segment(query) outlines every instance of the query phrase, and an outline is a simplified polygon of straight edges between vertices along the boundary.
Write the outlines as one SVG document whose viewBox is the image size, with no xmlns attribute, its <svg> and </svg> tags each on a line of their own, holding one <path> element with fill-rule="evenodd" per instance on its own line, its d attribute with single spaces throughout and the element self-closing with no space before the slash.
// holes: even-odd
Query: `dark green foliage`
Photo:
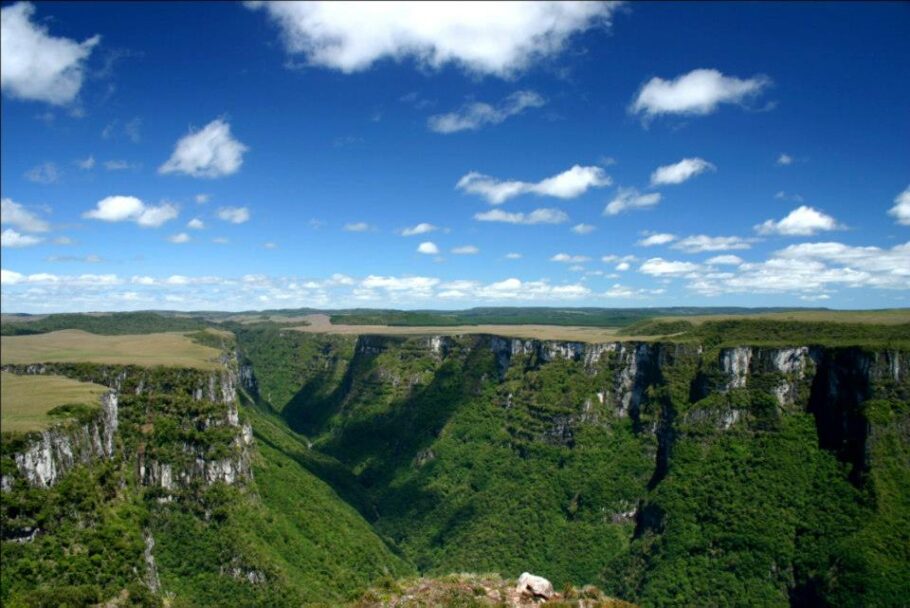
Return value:
<svg viewBox="0 0 910 608">
<path fill-rule="evenodd" d="M 201 319 L 170 315 L 154 312 L 131 312 L 127 313 L 111 313 L 91 315 L 83 314 L 59 314 L 49 315 L 34 321 L 7 321 L 0 325 L 0 335 L 23 335 L 43 333 L 66 329 L 77 329 L 97 334 L 110 335 L 143 334 L 170 331 L 188 331 L 204 329 L 208 324 Z"/>
</svg>

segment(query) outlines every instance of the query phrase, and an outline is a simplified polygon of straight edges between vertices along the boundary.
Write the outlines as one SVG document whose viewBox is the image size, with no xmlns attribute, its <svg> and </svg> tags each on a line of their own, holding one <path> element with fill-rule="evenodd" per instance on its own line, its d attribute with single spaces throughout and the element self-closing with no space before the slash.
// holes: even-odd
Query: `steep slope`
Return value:
<svg viewBox="0 0 910 608">
<path fill-rule="evenodd" d="M 907 350 L 790 344 L 727 348 L 698 342 L 585 344 L 503 339 L 491 336 L 443 338 L 340 337 L 270 334 L 292 358 L 270 359 L 274 349 L 261 348 L 265 335 L 252 330 L 238 341 L 261 386 L 284 387 L 272 405 L 295 428 L 309 435 L 315 448 L 340 460 L 356 475 L 376 510 L 375 528 L 395 541 L 421 571 L 434 574 L 468 570 L 512 573 L 527 569 L 545 575 L 557 585 L 599 583 L 614 595 L 649 605 L 752 603 L 762 605 L 894 605 L 910 592 L 910 557 L 906 549 L 907 496 L 910 354 Z M 292 396 L 279 377 L 293 377 L 300 391 Z"/>
<path fill-rule="evenodd" d="M 286 606 L 353 598 L 379 577 L 406 575 L 413 571 L 391 552 L 359 514 L 301 463 L 312 462 L 331 469 L 327 458 L 305 456 L 306 447 L 296 435 L 253 410 L 236 406 L 241 372 L 229 357 L 221 371 L 69 363 L 4 367 L 13 373 L 52 373 L 109 386 L 99 414 L 91 419 L 57 426 L 39 434 L 4 434 L 0 454 L 2 469 L 2 571 L 0 601 L 9 606 L 82 606 L 110 600 L 123 605 L 219 606 Z"/>
</svg>

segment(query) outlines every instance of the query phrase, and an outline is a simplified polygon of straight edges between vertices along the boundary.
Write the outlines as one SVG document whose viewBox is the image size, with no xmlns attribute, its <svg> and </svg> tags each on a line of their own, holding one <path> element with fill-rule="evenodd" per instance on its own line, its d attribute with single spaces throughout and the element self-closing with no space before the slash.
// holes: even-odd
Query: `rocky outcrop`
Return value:
<svg viewBox="0 0 910 608">
<path fill-rule="evenodd" d="M 525 572 L 519 577 L 516 587 L 516 591 L 535 599 L 547 600 L 554 596 L 555 592 L 552 583 L 545 578 Z"/>
<path fill-rule="evenodd" d="M 45 488 L 53 485 L 67 472 L 79 464 L 88 464 L 95 460 L 110 458 L 114 455 L 116 434 L 118 425 L 118 398 L 116 392 L 112 391 L 100 397 L 100 410 L 92 421 L 84 424 L 62 424 L 54 426 L 44 431 L 23 450 L 15 454 L 14 458 L 18 472 L 25 481 L 32 486 Z M 4 478 L 2 487 L 5 491 L 11 488 L 11 480 Z"/>
</svg>

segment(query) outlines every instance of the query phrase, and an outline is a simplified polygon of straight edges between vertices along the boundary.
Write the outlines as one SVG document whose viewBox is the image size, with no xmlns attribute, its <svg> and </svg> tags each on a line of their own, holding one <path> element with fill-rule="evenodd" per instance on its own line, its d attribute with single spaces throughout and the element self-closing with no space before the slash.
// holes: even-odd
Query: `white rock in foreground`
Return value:
<svg viewBox="0 0 910 608">
<path fill-rule="evenodd" d="M 555 594 L 552 583 L 547 579 L 525 572 L 519 577 L 516 591 L 537 597 L 548 599 Z"/>
</svg>

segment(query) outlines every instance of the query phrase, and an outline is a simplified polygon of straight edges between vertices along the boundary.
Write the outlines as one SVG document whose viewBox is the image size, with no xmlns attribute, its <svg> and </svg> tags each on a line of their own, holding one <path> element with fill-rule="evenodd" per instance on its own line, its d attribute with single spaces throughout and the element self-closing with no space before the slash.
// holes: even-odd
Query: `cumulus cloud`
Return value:
<svg viewBox="0 0 910 608">
<path fill-rule="evenodd" d="M 761 224 L 755 226 L 755 230 L 761 235 L 808 236 L 824 231 L 844 229 L 833 217 L 811 207 L 803 205 L 792 211 L 783 219 L 776 221 L 770 219 Z"/>
<path fill-rule="evenodd" d="M 625 271 L 629 270 L 630 266 L 631 265 L 627 262 L 620 262 L 620 263 L 616 265 L 615 270 L 622 272 Z"/>
<path fill-rule="evenodd" d="M 60 172 L 57 167 L 53 162 L 46 162 L 31 169 L 24 174 L 25 178 L 34 183 L 48 184 L 57 182 L 60 177 Z"/>
<path fill-rule="evenodd" d="M 738 265 L 743 263 L 743 261 L 740 257 L 730 254 L 713 257 L 707 260 L 707 264 L 720 265 Z"/>
<path fill-rule="evenodd" d="M 22 234 L 10 228 L 3 230 L 0 234 L 0 246 L 7 248 L 20 248 L 35 245 L 43 241 L 43 238 L 30 235 Z"/>
<path fill-rule="evenodd" d="M 770 259 L 762 262 L 741 264 L 731 273 L 708 273 L 694 278 L 687 287 L 704 295 L 717 295 L 727 293 L 793 293 L 813 296 L 840 287 L 867 287 L 885 289 L 910 289 L 910 242 L 887 249 L 876 247 L 856 247 L 834 242 L 819 242 L 792 245 L 774 253 Z"/>
<path fill-rule="evenodd" d="M 511 198 L 527 193 L 564 199 L 575 198 L 585 193 L 588 189 L 609 186 L 613 181 L 600 167 L 575 165 L 568 170 L 535 183 L 512 180 L 501 180 L 476 172 L 471 172 L 462 177 L 456 184 L 456 188 L 472 194 L 483 196 L 490 204 L 499 205 Z"/>
<path fill-rule="evenodd" d="M 236 173 L 243 163 L 243 154 L 249 149 L 232 136 L 230 125 L 222 119 L 216 119 L 199 131 L 192 131 L 177 142 L 170 158 L 158 170 L 160 174 L 181 173 L 196 177 L 215 178 Z"/>
<path fill-rule="evenodd" d="M 473 73 L 509 77 L 530 66 L 532 62 L 559 53 L 573 34 L 595 26 L 608 26 L 617 2 L 531 2 L 477 3 L 449 2 L 423 3 L 406 2 L 360 3 L 355 7 L 345 2 L 247 2 L 246 7 L 264 10 L 280 28 L 285 49 L 290 54 L 303 56 L 308 64 L 350 73 L 365 70 L 381 59 L 412 59 L 421 66 L 437 69 L 451 63 Z"/>
<path fill-rule="evenodd" d="M 682 239 L 671 245 L 671 248 L 680 250 L 690 253 L 694 253 L 731 250 L 742 250 L 751 248 L 751 242 L 744 238 L 733 236 L 721 236 L 713 237 L 705 235 L 694 235 Z"/>
<path fill-rule="evenodd" d="M 203 221 L 198 218 L 192 218 L 187 224 L 187 228 L 198 230 L 204 229 L 205 226 Z"/>
<path fill-rule="evenodd" d="M 655 170 L 651 175 L 650 181 L 652 186 L 680 184 L 706 171 L 715 171 L 716 167 L 711 163 L 703 159 L 695 157 L 696 158 L 686 158 L 674 164 L 662 166 Z"/>
<path fill-rule="evenodd" d="M 211 199 L 211 194 L 201 193 L 194 196 L 194 199 L 197 204 L 205 204 Z"/>
<path fill-rule="evenodd" d="M 658 204 L 662 197 L 660 193 L 654 192 L 655 193 L 642 194 L 635 188 L 620 188 L 613 200 L 608 203 L 603 212 L 604 215 L 616 215 L 625 211 L 652 207 Z"/>
<path fill-rule="evenodd" d="M 592 225 L 583 223 L 579 223 L 570 229 L 577 234 L 583 234 L 581 235 L 589 234 L 595 230 L 596 230 L 596 227 Z"/>
<path fill-rule="evenodd" d="M 590 257 L 581 255 L 572 255 L 565 253 L 558 253 L 550 258 L 550 261 L 564 263 L 581 263 L 590 261 Z"/>
<path fill-rule="evenodd" d="M 49 226 L 47 222 L 25 208 L 25 207 L 9 198 L 3 198 L 0 202 L 0 224 L 4 225 L 8 225 L 26 232 L 45 232 L 49 230 Z"/>
<path fill-rule="evenodd" d="M 677 238 L 675 235 L 668 233 L 653 233 L 636 242 L 636 245 L 646 247 L 662 245 L 672 242 Z"/>
<path fill-rule="evenodd" d="M 77 167 L 82 170 L 91 170 L 95 166 L 96 162 L 94 156 L 90 155 L 84 159 L 80 159 L 74 162 Z"/>
<path fill-rule="evenodd" d="M 428 233 L 438 230 L 438 227 L 429 223 L 420 223 L 412 227 L 408 227 L 401 230 L 401 235 L 406 237 Z"/>
<path fill-rule="evenodd" d="M 515 252 L 510 252 L 505 255 L 505 259 L 514 260 L 520 259 L 522 258 L 522 254 Z"/>
<path fill-rule="evenodd" d="M 183 244 L 189 242 L 191 239 L 189 235 L 185 232 L 181 232 L 173 235 L 168 238 L 171 243 L 178 244 Z"/>
<path fill-rule="evenodd" d="M 456 247 L 451 250 L 451 253 L 457 255 L 471 255 L 479 253 L 479 249 L 475 246 L 471 245 L 466 245 L 462 246 Z"/>
<path fill-rule="evenodd" d="M 894 200 L 894 205 L 888 212 L 888 214 L 895 218 L 895 219 L 898 224 L 910 226 L 910 185 L 905 190 L 896 196 Z"/>
<path fill-rule="evenodd" d="M 791 164 L 795 161 L 791 156 L 785 153 L 781 153 L 777 159 L 776 164 L 782 166 L 786 166 Z"/>
<path fill-rule="evenodd" d="M 343 226 L 343 230 L 351 232 L 366 232 L 372 228 L 368 223 L 364 222 L 355 222 L 353 223 L 348 223 Z"/>
<path fill-rule="evenodd" d="M 535 224 L 556 224 L 568 222 L 569 218 L 567 214 L 559 209 L 551 208 L 541 208 L 533 211 L 527 214 L 520 212 L 506 212 L 500 209 L 493 209 L 488 211 L 475 214 L 474 219 L 478 221 L 491 222 L 502 222 L 506 223 L 530 225 Z"/>
<path fill-rule="evenodd" d="M 760 75 L 745 79 L 724 75 L 715 69 L 697 69 L 669 81 L 658 77 L 651 78 L 642 88 L 630 108 L 631 112 L 650 117 L 666 114 L 706 115 L 715 111 L 720 104 L 728 103 L 741 104 L 748 98 L 756 96 L 770 84 L 770 79 Z"/>
<path fill-rule="evenodd" d="M 239 224 L 247 222 L 250 218 L 250 213 L 247 207 L 223 207 L 218 210 L 217 217 L 222 220 L 230 223 Z"/>
<path fill-rule="evenodd" d="M 439 253 L 439 248 L 435 243 L 427 241 L 427 242 L 421 242 L 417 248 L 417 252 L 430 255 L 435 255 Z"/>
<path fill-rule="evenodd" d="M 109 171 L 115 171 L 136 169 L 139 168 L 139 165 L 125 160 L 109 160 L 104 162 L 104 168 Z"/>
<path fill-rule="evenodd" d="M 41 101 L 56 105 L 64 105 L 73 101 L 80 91 L 84 78 L 85 62 L 101 38 L 97 35 L 80 43 L 67 38 L 50 36 L 46 27 L 35 23 L 31 19 L 35 12 L 35 6 L 27 2 L 21 2 L 3 8 L 0 14 L 0 89 L 12 98 Z"/>
<path fill-rule="evenodd" d="M 493 125 L 501 123 L 510 117 L 522 113 L 525 109 L 541 107 L 546 103 L 543 97 L 533 91 L 528 90 L 514 92 L 496 106 L 481 102 L 468 103 L 455 112 L 431 116 L 427 122 L 428 128 L 432 131 L 443 134 L 448 134 L 468 130 L 477 130 L 486 125 Z"/>
<path fill-rule="evenodd" d="M 89 219 L 95 219 L 110 222 L 132 221 L 144 227 L 157 227 L 178 216 L 178 208 L 170 203 L 163 203 L 157 206 L 146 205 L 137 197 L 116 195 L 107 197 L 98 202 L 95 208 L 83 213 L 82 217 Z"/>
<path fill-rule="evenodd" d="M 670 277 L 688 275 L 699 270 L 700 266 L 697 264 L 689 262 L 665 260 L 661 257 L 647 259 L 639 268 L 639 272 L 653 276 L 662 277 Z"/>
</svg>

